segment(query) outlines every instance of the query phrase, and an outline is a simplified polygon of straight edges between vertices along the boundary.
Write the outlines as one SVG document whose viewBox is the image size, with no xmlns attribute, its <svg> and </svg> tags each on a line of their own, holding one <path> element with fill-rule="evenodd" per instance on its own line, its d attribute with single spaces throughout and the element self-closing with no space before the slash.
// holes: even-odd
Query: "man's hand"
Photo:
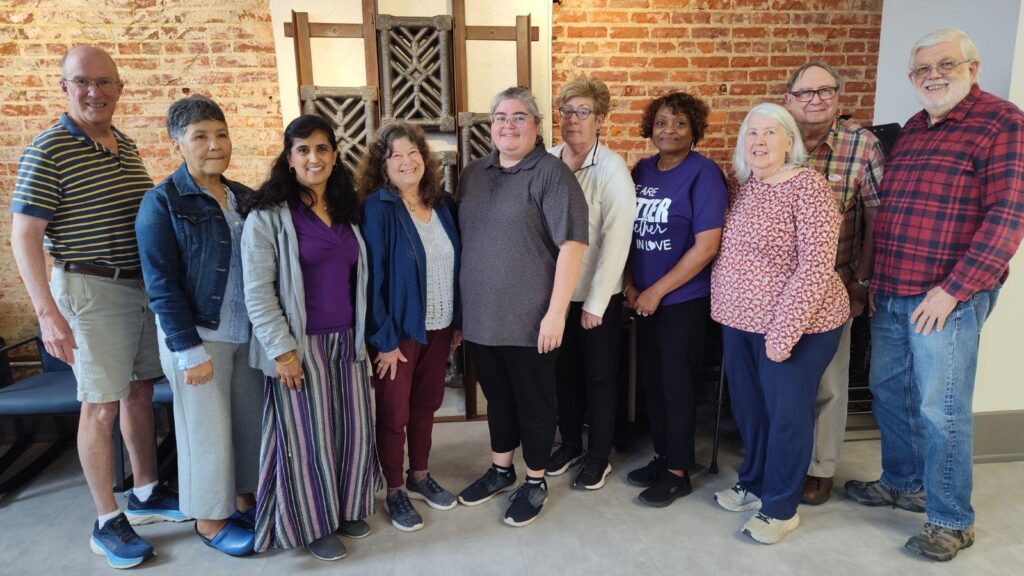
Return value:
<svg viewBox="0 0 1024 576">
<path fill-rule="evenodd" d="M 851 280 L 846 287 L 848 292 L 850 303 L 850 320 L 859 317 L 863 312 L 867 304 L 868 296 L 868 289 L 855 280 Z"/>
<path fill-rule="evenodd" d="M 70 365 L 74 363 L 74 350 L 78 348 L 69 325 L 64 317 L 58 311 L 51 314 L 44 314 L 39 317 L 41 336 L 46 351 L 52 356 Z"/>
<path fill-rule="evenodd" d="M 923 301 L 915 309 L 911 315 L 910 322 L 915 325 L 915 333 L 929 336 L 933 328 L 939 333 L 943 330 L 946 319 L 958 302 L 956 298 L 948 294 L 938 285 L 928 291 Z"/>
</svg>

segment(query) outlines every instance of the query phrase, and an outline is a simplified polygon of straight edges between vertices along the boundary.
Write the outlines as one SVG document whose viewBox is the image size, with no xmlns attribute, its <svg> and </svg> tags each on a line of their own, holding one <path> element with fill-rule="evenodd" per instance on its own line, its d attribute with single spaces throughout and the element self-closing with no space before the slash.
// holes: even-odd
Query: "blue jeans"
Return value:
<svg viewBox="0 0 1024 576">
<path fill-rule="evenodd" d="M 926 335 L 915 333 L 910 317 L 915 308 L 924 300 L 925 294 L 907 297 L 875 296 L 876 312 L 872 319 L 872 353 L 870 373 L 870 388 L 873 395 L 873 411 L 881 432 L 882 470 L 881 482 L 885 487 L 902 492 L 926 490 L 928 523 L 960 531 L 974 522 L 974 511 L 971 505 L 973 432 L 972 403 L 981 328 L 997 301 L 998 289 L 977 292 L 967 301 L 958 303 L 946 320 L 944 330 Z"/>
<path fill-rule="evenodd" d="M 797 510 L 813 446 L 817 389 L 823 373 L 836 352 L 842 331 L 842 326 L 824 333 L 804 334 L 793 348 L 790 358 L 782 362 L 774 362 L 766 356 L 764 335 L 740 330 L 722 325 L 724 367 L 727 375 L 733 413 L 743 441 L 745 457 L 738 471 L 741 486 L 762 500 L 761 512 L 772 518 L 785 520 L 793 517 Z"/>
</svg>

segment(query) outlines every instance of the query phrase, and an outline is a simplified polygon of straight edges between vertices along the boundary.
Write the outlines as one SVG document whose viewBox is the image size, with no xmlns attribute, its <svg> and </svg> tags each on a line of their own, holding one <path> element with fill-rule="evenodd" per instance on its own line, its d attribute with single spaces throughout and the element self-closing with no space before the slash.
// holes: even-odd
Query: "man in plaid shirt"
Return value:
<svg viewBox="0 0 1024 576">
<path fill-rule="evenodd" d="M 1008 275 L 1008 264 L 1024 237 L 1024 113 L 1013 104 L 980 90 L 976 83 L 980 64 L 977 48 L 961 30 L 943 29 L 924 36 L 911 50 L 910 80 L 924 109 L 908 120 L 888 162 L 881 190 L 882 206 L 875 225 L 875 262 L 871 288 L 876 310 L 872 320 L 872 352 L 870 382 L 882 443 L 882 476 L 873 482 L 850 481 L 845 485 L 848 496 L 867 506 L 895 506 L 928 514 L 924 530 L 906 542 L 907 550 L 938 560 L 949 560 L 974 542 L 974 513 L 971 503 L 972 475 L 972 401 L 980 332 Z"/>
<path fill-rule="evenodd" d="M 844 326 L 838 350 L 824 374 L 819 385 L 812 457 L 800 502 L 817 505 L 829 499 L 845 433 L 847 414 L 850 356 L 850 332 L 853 318 L 860 315 L 867 303 L 867 290 L 872 268 L 872 227 L 879 204 L 878 190 L 882 176 L 883 156 L 878 140 L 873 134 L 850 121 L 843 121 L 838 117 L 839 99 L 844 80 L 835 69 L 822 61 L 811 61 L 794 71 L 788 81 L 785 105 L 796 121 L 809 156 L 810 167 L 824 175 L 833 189 L 842 221 L 835 268 L 847 288 L 851 305 L 851 318 Z"/>
</svg>

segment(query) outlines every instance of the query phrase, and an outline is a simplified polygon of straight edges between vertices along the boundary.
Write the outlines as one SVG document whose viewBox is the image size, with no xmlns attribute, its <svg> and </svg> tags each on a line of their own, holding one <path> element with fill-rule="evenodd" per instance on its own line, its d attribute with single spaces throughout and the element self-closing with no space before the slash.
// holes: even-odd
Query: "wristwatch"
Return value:
<svg viewBox="0 0 1024 576">
<path fill-rule="evenodd" d="M 854 278 L 855 282 L 860 285 L 866 289 L 868 289 L 870 285 L 870 280 L 868 279 L 864 279 Z"/>
</svg>

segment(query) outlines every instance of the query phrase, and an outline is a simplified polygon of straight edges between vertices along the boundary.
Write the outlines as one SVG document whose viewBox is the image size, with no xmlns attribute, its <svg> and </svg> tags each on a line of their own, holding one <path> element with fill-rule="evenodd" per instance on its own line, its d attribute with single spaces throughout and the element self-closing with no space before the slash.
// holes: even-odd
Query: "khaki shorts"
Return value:
<svg viewBox="0 0 1024 576">
<path fill-rule="evenodd" d="M 128 396 L 131 381 L 156 379 L 162 375 L 156 338 L 155 318 L 149 307 L 141 279 L 122 279 L 116 280 L 70 272 L 54 267 L 49 287 L 59 309 L 70 326 L 77 346 L 72 367 L 77 381 L 78 401 L 92 403 L 104 403 L 117 401 Z"/>
</svg>

